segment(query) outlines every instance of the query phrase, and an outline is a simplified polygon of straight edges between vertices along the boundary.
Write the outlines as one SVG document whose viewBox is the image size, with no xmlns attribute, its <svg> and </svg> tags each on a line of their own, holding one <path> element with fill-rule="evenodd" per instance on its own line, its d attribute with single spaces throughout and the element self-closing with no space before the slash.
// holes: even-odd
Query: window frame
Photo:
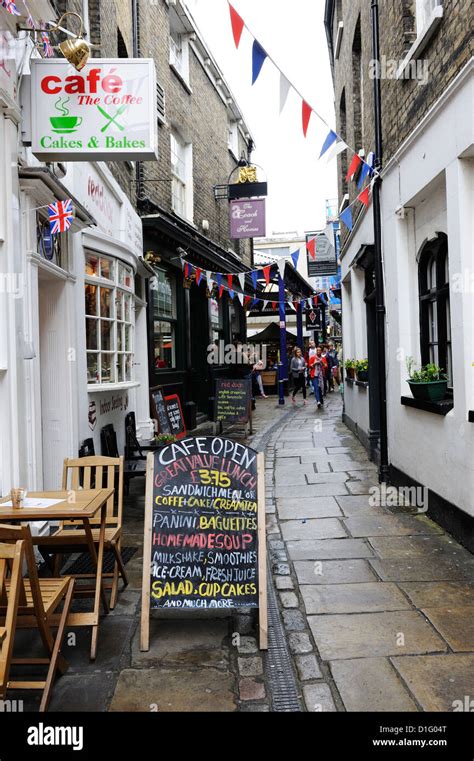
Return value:
<svg viewBox="0 0 474 761">
<path fill-rule="evenodd" d="M 155 301 L 154 293 L 158 293 L 158 289 L 151 289 L 150 308 L 151 314 L 152 336 L 153 366 L 153 371 L 158 374 L 178 370 L 178 364 L 177 342 L 178 328 L 178 315 L 177 292 L 177 278 L 174 273 L 159 267 L 154 268 L 157 277 L 160 272 L 171 282 L 171 315 L 165 312 L 160 312 L 158 300 Z M 155 323 L 166 323 L 171 326 L 172 344 L 173 359 L 170 367 L 157 367 L 155 355 Z"/>
<path fill-rule="evenodd" d="M 434 361 L 448 376 L 448 389 L 452 390 L 453 386 L 452 369 L 452 344 L 449 277 L 449 254 L 448 239 L 445 233 L 437 233 L 437 237 L 423 245 L 418 260 L 418 280 L 420 323 L 420 352 L 422 366 Z M 435 282 L 430 281 L 433 272 Z"/>
<path fill-rule="evenodd" d="M 171 206 L 174 213 L 186 220 L 192 223 L 194 210 L 193 187 L 193 159 L 192 144 L 186 141 L 176 129 L 170 130 L 170 140 L 171 172 L 172 179 L 171 188 Z M 173 140 L 181 151 L 181 157 L 178 151 L 174 150 Z M 182 192 L 183 197 L 181 200 L 177 189 Z M 180 168 L 180 164 L 183 172 L 175 171 Z M 172 160 L 176 157 L 176 161 Z"/>
<path fill-rule="evenodd" d="M 85 317 L 86 339 L 85 344 L 88 390 L 93 391 L 102 387 L 111 388 L 134 383 L 135 333 L 135 273 L 131 265 L 116 258 L 88 249 L 85 254 L 84 296 L 87 300 L 88 286 L 96 287 L 96 314 L 89 313 L 85 303 Z M 101 314 L 101 290 L 110 291 L 110 317 Z M 103 349 L 101 323 L 109 323 L 111 327 L 110 342 L 111 349 Z M 88 324 L 94 321 L 96 325 L 96 348 L 90 349 Z M 107 379 L 103 377 L 103 355 L 111 358 L 111 378 Z M 96 357 L 96 382 L 89 379 L 89 357 Z M 88 273 L 87 269 L 90 262 L 96 258 L 99 268 L 97 275 Z M 108 262 L 112 272 L 112 277 L 102 275 L 102 262 Z M 129 286 L 126 282 L 127 276 L 131 281 Z"/>
</svg>

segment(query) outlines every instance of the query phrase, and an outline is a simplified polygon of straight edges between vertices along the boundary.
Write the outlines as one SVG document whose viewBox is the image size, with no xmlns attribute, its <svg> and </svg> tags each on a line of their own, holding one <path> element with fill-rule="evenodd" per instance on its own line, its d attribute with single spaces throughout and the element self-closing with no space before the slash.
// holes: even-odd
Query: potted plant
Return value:
<svg viewBox="0 0 474 761">
<path fill-rule="evenodd" d="M 368 359 L 363 359 L 365 360 L 360 360 L 356 361 L 357 380 L 363 382 L 368 382 L 369 377 L 368 372 Z"/>
<path fill-rule="evenodd" d="M 176 442 L 176 438 L 173 434 L 161 433 L 155 435 L 155 443 L 159 446 L 165 446 Z"/>
<path fill-rule="evenodd" d="M 346 372 L 347 378 L 352 379 L 356 378 L 355 377 L 356 367 L 356 361 L 353 359 L 349 359 L 345 361 L 344 365 Z"/>
<path fill-rule="evenodd" d="M 445 397 L 447 389 L 447 376 L 443 373 L 442 368 L 432 363 L 422 366 L 419 371 L 415 369 L 415 362 L 412 357 L 408 357 L 406 361 L 406 365 L 409 376 L 408 383 L 414 398 L 419 400 L 428 401 L 441 401 Z"/>
</svg>

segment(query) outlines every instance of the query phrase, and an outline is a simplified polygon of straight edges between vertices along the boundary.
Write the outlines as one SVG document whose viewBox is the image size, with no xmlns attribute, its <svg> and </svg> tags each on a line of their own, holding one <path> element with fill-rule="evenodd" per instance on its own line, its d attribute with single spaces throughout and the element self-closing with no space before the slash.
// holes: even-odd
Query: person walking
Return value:
<svg viewBox="0 0 474 761">
<path fill-rule="evenodd" d="M 318 408 L 320 408 L 323 403 L 324 381 L 322 357 L 321 358 L 322 350 L 319 346 L 315 351 L 315 353 L 311 355 L 309 360 L 310 376 Z"/>
<path fill-rule="evenodd" d="M 330 343 L 329 345 L 328 356 L 330 359 L 330 390 L 334 391 L 334 385 L 337 384 L 337 387 L 340 383 L 339 360 L 337 351 L 335 348 L 334 344 Z"/>
<path fill-rule="evenodd" d="M 307 404 L 305 374 L 306 363 L 303 356 L 300 348 L 295 348 L 293 357 L 291 361 L 290 368 L 294 386 L 292 397 L 292 403 L 295 404 L 295 397 L 300 388 L 302 391 L 305 405 Z"/>
<path fill-rule="evenodd" d="M 262 375 L 261 374 L 264 368 L 263 360 L 259 360 L 255 365 L 254 363 L 253 370 L 254 378 L 262 398 L 266 398 L 264 391 Z"/>
<path fill-rule="evenodd" d="M 322 364 L 323 374 L 324 396 L 328 393 L 329 381 L 329 366 L 327 354 L 327 348 L 326 344 L 322 344 L 321 358 Z"/>
</svg>

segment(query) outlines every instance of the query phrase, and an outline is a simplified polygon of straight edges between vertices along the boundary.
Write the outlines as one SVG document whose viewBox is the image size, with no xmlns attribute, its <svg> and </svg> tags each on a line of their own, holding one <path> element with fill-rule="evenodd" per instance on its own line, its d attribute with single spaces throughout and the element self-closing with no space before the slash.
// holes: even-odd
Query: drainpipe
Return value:
<svg viewBox="0 0 474 761">
<path fill-rule="evenodd" d="M 138 23 L 138 0 L 131 0 L 132 18 L 132 52 L 133 58 L 139 58 Z M 137 209 L 141 191 L 141 182 L 140 161 L 135 161 L 135 191 L 136 203 Z"/>
<path fill-rule="evenodd" d="M 380 450 L 379 483 L 388 482 L 388 447 L 387 424 L 386 375 L 385 328 L 385 313 L 386 315 L 383 275 L 383 262 L 380 197 L 381 193 L 381 178 L 383 149 L 381 107 L 381 91 L 379 71 L 380 59 L 379 28 L 379 13 L 378 0 L 372 0 L 371 5 L 372 39 L 372 58 L 378 63 L 377 74 L 373 79 L 374 85 L 375 146 L 375 162 L 374 167 L 376 172 L 372 195 L 373 205 L 374 231 L 375 273 L 376 307 L 376 321 L 378 389 L 378 394 L 380 421 Z"/>
<path fill-rule="evenodd" d="M 82 0 L 82 16 L 84 27 L 84 37 L 88 40 L 90 40 L 90 32 L 89 9 L 89 0 Z"/>
</svg>

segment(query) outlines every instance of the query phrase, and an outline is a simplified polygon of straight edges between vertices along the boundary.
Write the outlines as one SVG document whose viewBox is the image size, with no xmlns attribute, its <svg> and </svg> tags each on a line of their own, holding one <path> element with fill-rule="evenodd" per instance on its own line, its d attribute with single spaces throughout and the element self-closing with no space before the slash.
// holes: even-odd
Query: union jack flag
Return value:
<svg viewBox="0 0 474 761">
<path fill-rule="evenodd" d="M 1 0 L 1 3 L 2 7 L 6 9 L 11 15 L 20 16 L 22 15 L 20 11 L 17 8 L 15 4 L 14 0 Z"/>
<path fill-rule="evenodd" d="M 41 31 L 41 37 L 43 41 L 43 49 L 45 56 L 49 58 L 54 56 L 54 52 L 52 46 L 51 47 L 49 36 L 47 32 L 43 31 L 42 33 Z"/>
<path fill-rule="evenodd" d="M 64 201 L 59 201 L 48 206 L 50 229 L 51 234 L 55 234 L 65 232 L 70 228 L 74 218 L 73 207 L 71 199 L 67 199 Z"/>
</svg>

